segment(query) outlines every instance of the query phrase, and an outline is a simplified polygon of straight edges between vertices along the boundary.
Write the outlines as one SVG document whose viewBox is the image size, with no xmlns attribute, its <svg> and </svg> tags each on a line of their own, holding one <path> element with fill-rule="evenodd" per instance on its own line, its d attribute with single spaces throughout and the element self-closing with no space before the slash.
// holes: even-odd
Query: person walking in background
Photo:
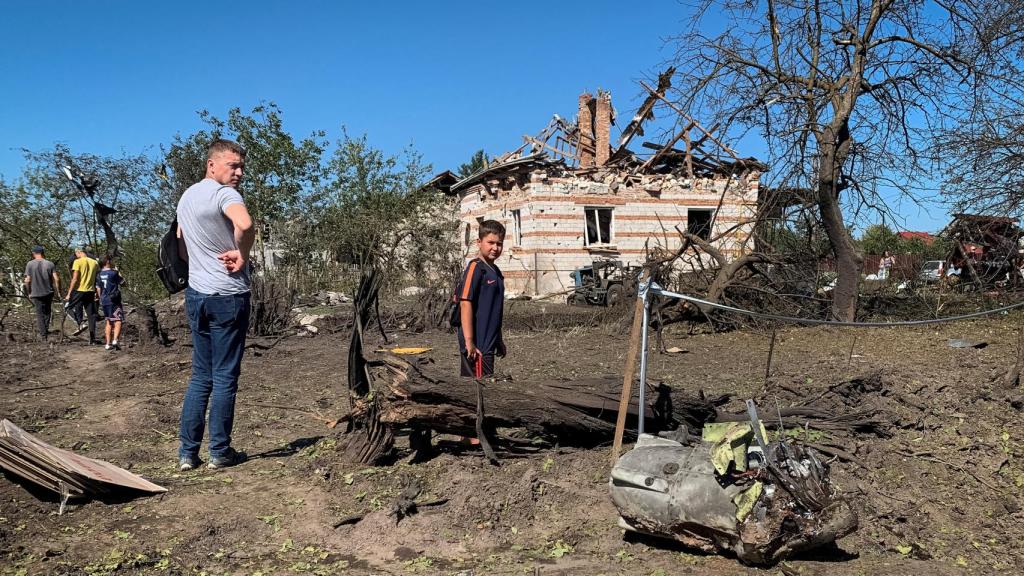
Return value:
<svg viewBox="0 0 1024 576">
<path fill-rule="evenodd" d="M 236 142 L 216 140 L 209 146 L 206 164 L 206 177 L 186 190 L 177 206 L 178 231 L 189 266 L 188 285 L 185 292 L 186 309 L 193 343 L 192 372 L 183 403 L 180 425 L 179 471 L 187 471 L 199 466 L 199 452 L 209 403 L 209 468 L 221 468 L 245 462 L 247 456 L 231 447 L 231 436 L 238 382 L 250 312 L 250 285 L 249 254 L 255 238 L 254 226 L 242 197 L 236 189 L 242 179 L 246 153 Z"/>
<path fill-rule="evenodd" d="M 56 272 L 55 265 L 44 257 L 44 249 L 42 245 L 37 245 L 32 248 L 32 259 L 27 263 L 24 276 L 24 284 L 30 300 L 33 304 L 35 310 L 37 333 L 42 340 L 47 340 L 52 314 L 52 304 L 55 293 L 60 293 L 60 279 Z"/>
<path fill-rule="evenodd" d="M 885 250 L 883 256 L 879 262 L 878 279 L 883 280 L 888 279 L 891 268 L 895 265 L 895 259 L 890 252 L 891 251 Z"/>
<path fill-rule="evenodd" d="M 124 280 L 114 265 L 113 256 L 107 255 L 103 261 L 102 269 L 99 273 L 96 285 L 97 297 L 105 317 L 105 350 L 117 350 L 121 348 L 119 343 L 124 317 L 121 290 Z"/>
<path fill-rule="evenodd" d="M 95 283 L 99 268 L 98 261 L 88 256 L 85 246 L 75 251 L 76 258 L 72 266 L 72 276 L 66 298 L 72 317 L 79 325 L 74 334 L 79 334 L 88 327 L 90 344 L 98 343 L 96 336 L 97 306 L 95 288 Z M 87 324 L 83 322 L 83 312 L 87 319 Z"/>
</svg>

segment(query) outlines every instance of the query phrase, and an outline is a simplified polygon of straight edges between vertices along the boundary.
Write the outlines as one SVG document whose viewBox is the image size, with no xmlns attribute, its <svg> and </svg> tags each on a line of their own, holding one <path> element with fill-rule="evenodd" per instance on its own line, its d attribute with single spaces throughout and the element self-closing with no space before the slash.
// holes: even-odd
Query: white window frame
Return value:
<svg viewBox="0 0 1024 576">
<path fill-rule="evenodd" d="M 615 220 L 614 207 L 606 206 L 584 206 L 584 219 L 583 234 L 584 246 L 596 246 L 613 244 L 615 236 Z M 601 238 L 599 211 L 606 210 L 609 212 L 609 223 L 608 238 Z M 593 213 L 595 218 L 595 226 L 598 236 L 598 241 L 593 243 L 589 242 L 588 227 L 589 213 Z"/>
<path fill-rule="evenodd" d="M 521 209 L 513 209 L 511 212 L 512 217 L 513 239 L 515 246 L 522 246 L 522 232 Z"/>
</svg>

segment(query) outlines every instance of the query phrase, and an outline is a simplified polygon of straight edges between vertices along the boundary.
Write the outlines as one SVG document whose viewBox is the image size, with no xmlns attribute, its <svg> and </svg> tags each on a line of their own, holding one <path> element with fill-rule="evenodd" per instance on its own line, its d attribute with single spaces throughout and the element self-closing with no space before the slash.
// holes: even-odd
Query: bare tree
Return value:
<svg viewBox="0 0 1024 576">
<path fill-rule="evenodd" d="M 981 107 L 972 121 L 947 132 L 936 147 L 939 157 L 951 159 L 944 166 L 946 178 L 943 188 L 944 195 L 962 212 L 1024 216 L 1024 94 L 1006 95 L 1006 101 Z"/>
<path fill-rule="evenodd" d="M 850 234 L 844 213 L 857 215 L 864 208 L 888 212 L 882 193 L 893 191 L 914 197 L 915 190 L 930 179 L 934 158 L 928 153 L 936 136 L 969 120 L 976 110 L 1022 77 L 1017 59 L 1024 3 L 1019 0 L 914 1 L 908 0 L 702 0 L 689 32 L 677 39 L 679 50 L 673 63 L 683 76 L 675 84 L 675 98 L 704 117 L 714 117 L 735 134 L 754 129 L 767 139 L 772 186 L 811 189 L 837 266 L 838 278 L 833 295 L 832 315 L 843 320 L 854 319 L 863 259 Z M 723 19 L 727 24 L 722 32 L 713 36 L 705 31 L 721 29 Z"/>
</svg>

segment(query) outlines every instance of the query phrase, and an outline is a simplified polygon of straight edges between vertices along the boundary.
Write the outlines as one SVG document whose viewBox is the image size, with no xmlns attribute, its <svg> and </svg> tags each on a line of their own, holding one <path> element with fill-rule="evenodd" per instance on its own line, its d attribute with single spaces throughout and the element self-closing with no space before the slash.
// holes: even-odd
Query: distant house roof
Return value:
<svg viewBox="0 0 1024 576">
<path fill-rule="evenodd" d="M 915 231 L 901 231 L 897 233 L 900 238 L 905 240 L 920 239 L 926 244 L 931 244 L 936 240 L 935 236 L 927 232 Z"/>
<path fill-rule="evenodd" d="M 453 184 L 457 183 L 461 179 L 449 170 L 447 170 L 435 176 L 421 187 L 421 189 L 430 188 L 435 188 L 447 192 Z"/>
</svg>

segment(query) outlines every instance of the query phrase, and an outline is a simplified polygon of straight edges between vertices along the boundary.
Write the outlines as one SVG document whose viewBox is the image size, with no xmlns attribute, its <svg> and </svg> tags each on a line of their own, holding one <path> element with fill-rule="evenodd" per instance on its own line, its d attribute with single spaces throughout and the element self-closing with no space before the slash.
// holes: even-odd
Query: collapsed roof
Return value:
<svg viewBox="0 0 1024 576">
<path fill-rule="evenodd" d="M 485 168 L 462 178 L 447 170 L 437 175 L 425 186 L 436 188 L 447 194 L 455 194 L 478 183 L 540 169 L 574 175 L 611 171 L 619 172 L 628 177 L 652 174 L 670 174 L 690 177 L 708 177 L 738 174 L 747 171 L 766 171 L 768 167 L 753 157 L 742 158 L 714 135 L 720 123 L 708 130 L 665 97 L 675 70 L 671 67 L 659 75 L 655 89 L 640 81 L 648 95 L 621 134 L 614 148 L 610 140 L 610 126 L 614 124 L 615 116 L 609 93 L 599 91 L 596 97 L 586 92 L 579 97 L 579 113 L 575 122 L 568 122 L 556 114 L 538 134 L 523 136 L 523 143 L 519 148 L 492 159 Z M 645 141 L 640 146 L 653 151 L 646 159 L 629 149 L 629 145 L 636 136 L 644 136 L 644 124 L 654 118 L 654 109 L 661 102 L 678 116 L 675 127 L 682 127 L 663 143 Z"/>
</svg>

